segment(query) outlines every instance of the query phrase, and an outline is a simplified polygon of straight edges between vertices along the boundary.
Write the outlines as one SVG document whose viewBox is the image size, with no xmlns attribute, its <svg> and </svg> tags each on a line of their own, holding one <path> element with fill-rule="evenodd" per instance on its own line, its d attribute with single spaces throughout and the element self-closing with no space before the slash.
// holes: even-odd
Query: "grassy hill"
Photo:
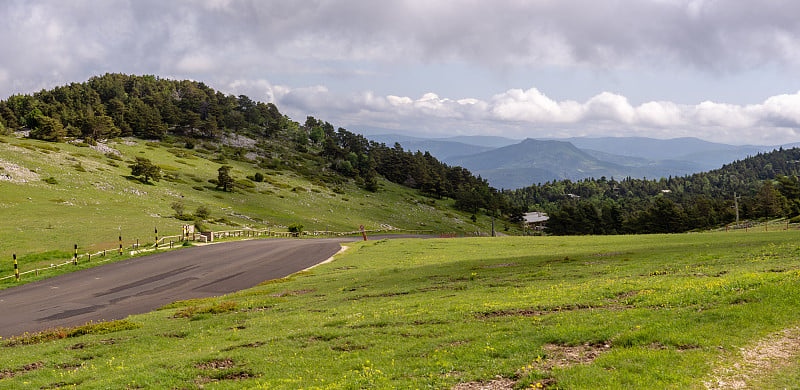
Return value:
<svg viewBox="0 0 800 390">
<path fill-rule="evenodd" d="M 253 101 L 247 96 L 226 95 L 199 82 L 110 73 L 81 83 L 73 83 L 28 95 L 16 95 L 0 101 L 0 211 L 4 217 L 0 226 L 0 258 L 57 250 L 70 252 L 76 243 L 81 251 L 115 247 L 120 234 L 125 244 L 154 242 L 156 228 L 161 236 L 179 234 L 181 225 L 203 219 L 198 224 L 216 230 L 246 227 L 284 230 L 291 225 L 302 225 L 306 231 L 353 231 L 363 224 L 367 230 L 388 229 L 425 230 L 435 232 L 471 232 L 491 230 L 488 214 L 505 221 L 518 221 L 524 209 L 510 205 L 506 196 L 463 168 L 449 166 L 430 156 L 389 147 L 310 116 L 301 124 L 280 113 L 274 104 Z M 131 165 L 138 158 L 147 159 L 159 169 L 164 179 L 153 183 L 132 176 Z M 217 190 L 218 169 L 228 165 L 235 181 L 233 192 Z"/>
<path fill-rule="evenodd" d="M 357 244 L 334 261 L 297 275 L 219 298 L 177 302 L 155 312 L 129 317 L 126 321 L 84 327 L 3 342 L 0 357 L 0 388 L 190 388 L 351 389 L 374 388 L 477 388 L 478 384 L 507 388 L 631 389 L 703 388 L 705 384 L 742 379 L 749 388 L 775 388 L 798 381 L 797 350 L 758 366 L 747 365 L 752 357 L 739 350 L 764 354 L 765 348 L 799 332 L 800 287 L 798 231 L 633 236 L 526 237 L 377 241 Z"/>
<path fill-rule="evenodd" d="M 188 150 L 183 142 L 149 142 L 128 138 L 111 141 L 106 146 L 114 150 L 98 150 L 85 146 L 0 136 L 0 212 L 3 216 L 0 225 L 0 258 L 9 260 L 0 269 L 9 268 L 12 252 L 21 255 L 55 250 L 70 251 L 76 243 L 82 251 L 116 247 L 120 232 L 125 244 L 153 242 L 156 227 L 161 236 L 179 234 L 181 225 L 194 223 L 176 219 L 173 204 L 180 201 L 189 215 L 202 205 L 212 214 L 204 223 L 216 231 L 243 227 L 266 228 L 285 231 L 288 225 L 299 223 L 307 230 L 354 231 L 362 224 L 368 229 L 395 228 L 439 231 L 489 231 L 489 221 L 482 215 L 475 224 L 470 219 L 471 215 L 452 209 L 452 200 L 438 200 L 420 195 L 419 191 L 379 179 L 380 191 L 366 191 L 351 181 L 328 183 L 282 168 L 264 168 L 253 161 L 226 159 L 219 149 L 221 143 L 209 142 Z M 145 185 L 132 177 L 128 164 L 136 157 L 146 157 L 162 168 L 164 179 Z M 238 186 L 234 192 L 219 191 L 208 180 L 216 179 L 223 162 L 231 167 Z M 246 178 L 260 172 L 265 177 L 261 183 Z"/>
</svg>

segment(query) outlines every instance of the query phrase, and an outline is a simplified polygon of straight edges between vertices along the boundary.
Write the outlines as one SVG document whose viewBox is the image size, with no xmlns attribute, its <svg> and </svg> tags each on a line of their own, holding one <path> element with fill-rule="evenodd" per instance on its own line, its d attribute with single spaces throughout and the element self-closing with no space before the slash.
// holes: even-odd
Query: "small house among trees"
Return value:
<svg viewBox="0 0 800 390">
<path fill-rule="evenodd" d="M 524 214 L 523 218 L 525 226 L 528 229 L 535 232 L 542 232 L 549 217 L 546 213 L 540 212 L 531 212 Z"/>
</svg>

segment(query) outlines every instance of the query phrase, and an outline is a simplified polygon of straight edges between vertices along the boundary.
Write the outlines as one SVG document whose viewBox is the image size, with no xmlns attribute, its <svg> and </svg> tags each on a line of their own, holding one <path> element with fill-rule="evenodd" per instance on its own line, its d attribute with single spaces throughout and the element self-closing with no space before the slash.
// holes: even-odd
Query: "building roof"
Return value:
<svg viewBox="0 0 800 390">
<path fill-rule="evenodd" d="M 535 223 L 547 221 L 549 217 L 546 213 L 540 212 L 532 212 L 524 214 L 524 219 L 525 223 Z"/>
</svg>

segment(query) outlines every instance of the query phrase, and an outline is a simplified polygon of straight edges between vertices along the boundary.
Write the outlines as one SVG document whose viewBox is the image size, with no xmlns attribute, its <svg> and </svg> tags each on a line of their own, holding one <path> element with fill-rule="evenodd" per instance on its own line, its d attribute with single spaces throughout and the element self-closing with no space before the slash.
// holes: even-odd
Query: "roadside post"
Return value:
<svg viewBox="0 0 800 390">
<path fill-rule="evenodd" d="M 368 240 L 365 232 L 365 228 L 363 224 L 359 226 L 362 234 L 363 240 L 366 241 Z"/>
<path fill-rule="evenodd" d="M 157 227 L 154 227 L 155 233 L 155 243 L 156 249 L 158 246 L 158 231 Z"/>
<path fill-rule="evenodd" d="M 19 271 L 18 266 L 16 254 L 13 254 L 13 263 L 15 275 L 15 280 L 18 282 L 20 279 Z"/>
<path fill-rule="evenodd" d="M 121 233 L 120 232 L 119 239 L 119 255 L 122 255 L 123 251 L 123 249 Z"/>
<path fill-rule="evenodd" d="M 73 261 L 73 265 L 77 265 L 77 257 L 78 259 L 77 246 L 78 248 L 77 244 L 74 244 L 74 252 Z"/>
</svg>

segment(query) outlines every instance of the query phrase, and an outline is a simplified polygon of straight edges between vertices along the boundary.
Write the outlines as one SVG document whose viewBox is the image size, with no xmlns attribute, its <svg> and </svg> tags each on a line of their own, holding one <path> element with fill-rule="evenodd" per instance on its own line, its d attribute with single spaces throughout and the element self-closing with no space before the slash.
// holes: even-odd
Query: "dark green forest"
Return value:
<svg viewBox="0 0 800 390">
<path fill-rule="evenodd" d="M 764 153 L 728 164 L 719 169 L 683 177 L 673 177 L 654 180 L 626 178 L 618 181 L 613 178 L 588 179 L 574 182 L 567 180 L 547 183 L 506 192 L 516 205 L 547 212 L 550 216 L 548 231 L 553 234 L 609 234 L 682 232 L 717 227 L 737 221 L 735 205 L 738 205 L 740 221 L 748 219 L 760 220 L 800 216 L 800 186 L 797 176 L 800 171 L 800 149 L 795 148 Z"/>
<path fill-rule="evenodd" d="M 446 165 L 427 153 L 405 152 L 400 145 L 386 146 L 324 121 L 309 117 L 301 124 L 280 113 L 275 104 L 256 102 L 244 95 L 236 96 L 224 94 L 196 81 L 175 81 L 152 76 L 136 76 L 121 74 L 106 74 L 81 83 L 74 83 L 27 95 L 16 95 L 0 102 L 0 133 L 27 129 L 31 138 L 55 142 L 80 139 L 84 144 L 117 137 L 133 137 L 184 146 L 188 149 L 196 147 L 213 150 L 221 164 L 227 159 L 250 161 L 263 168 L 292 170 L 312 180 L 334 187 L 346 180 L 351 180 L 369 191 L 379 191 L 378 175 L 397 183 L 416 189 L 433 198 L 453 198 L 457 208 L 474 213 L 484 213 L 519 221 L 524 210 L 519 206 L 512 206 L 507 197 L 465 169 Z M 234 146 L 219 141 L 233 136 L 245 136 L 256 141 L 254 147 Z"/>
</svg>

